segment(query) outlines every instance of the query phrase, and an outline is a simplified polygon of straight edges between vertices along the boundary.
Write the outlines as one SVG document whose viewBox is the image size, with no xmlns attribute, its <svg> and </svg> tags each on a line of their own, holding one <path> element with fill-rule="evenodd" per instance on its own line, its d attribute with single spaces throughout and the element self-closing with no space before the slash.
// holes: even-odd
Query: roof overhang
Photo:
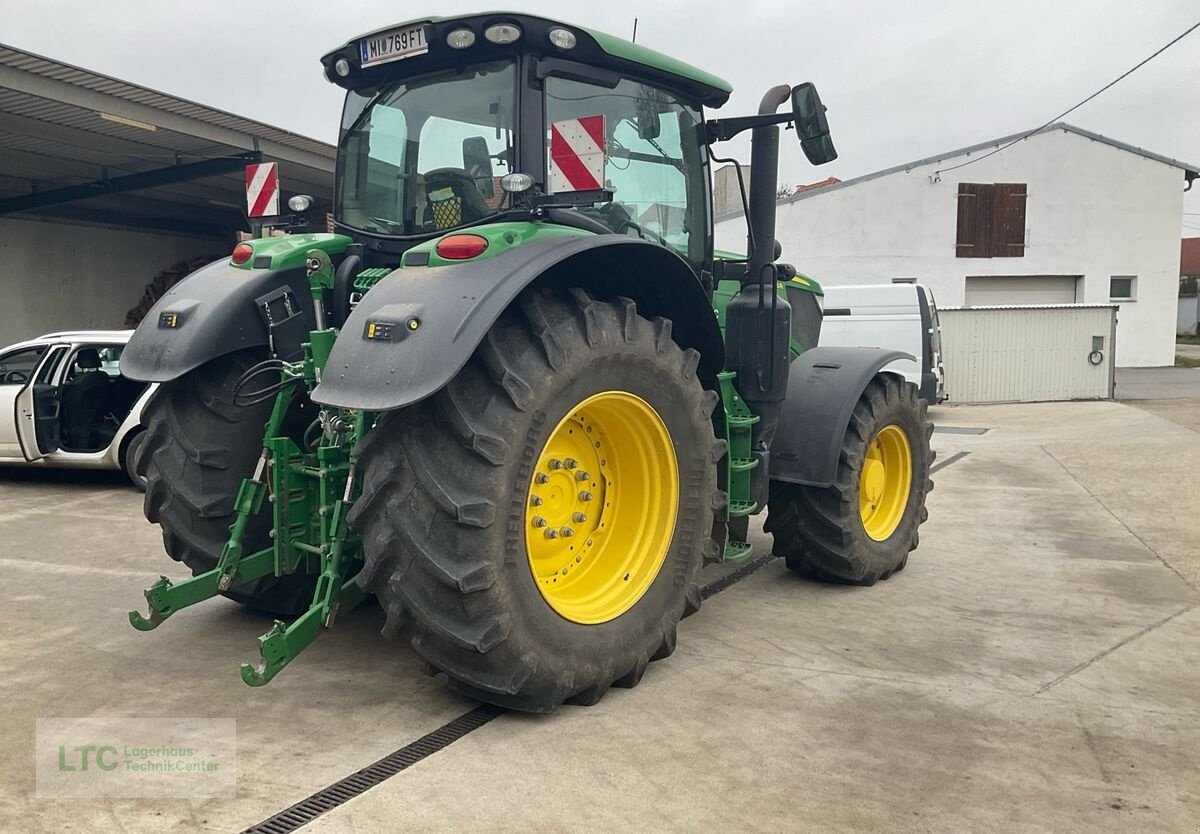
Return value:
<svg viewBox="0 0 1200 834">
<path fill-rule="evenodd" d="M 222 236 L 246 227 L 243 165 L 258 159 L 280 163 L 280 181 L 286 193 L 309 193 L 321 208 L 331 203 L 335 149 L 326 143 L 0 44 L 0 215 L 131 227 Z"/>
</svg>

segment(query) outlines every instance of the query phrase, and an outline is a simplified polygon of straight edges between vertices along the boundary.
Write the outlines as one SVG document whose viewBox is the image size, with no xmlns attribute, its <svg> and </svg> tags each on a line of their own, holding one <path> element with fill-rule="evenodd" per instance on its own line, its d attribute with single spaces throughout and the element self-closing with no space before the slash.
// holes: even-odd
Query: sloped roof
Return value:
<svg viewBox="0 0 1200 834">
<path fill-rule="evenodd" d="M 874 172 L 820 188 L 794 194 L 781 200 L 779 204 L 786 204 L 824 194 L 885 176 L 947 161 L 953 158 L 996 148 L 1014 141 L 1060 130 L 1072 133 L 1157 162 L 1181 169 L 1188 180 L 1200 177 L 1200 165 L 1191 164 L 1149 151 L 1064 122 L 1057 122 L 1032 132 L 1024 131 Z M 716 220 L 743 214 L 739 210 Z"/>
<path fill-rule="evenodd" d="M 172 166 L 260 151 L 265 161 L 280 162 L 281 181 L 287 191 L 311 193 L 320 204 L 328 204 L 331 197 L 336 149 L 328 143 L 12 47 L 0 43 L 0 200 L 168 168 Z M 244 178 L 240 169 L 202 179 L 140 189 L 135 193 L 105 194 L 7 216 L 42 216 L 136 225 L 144 222 L 204 230 L 243 226 Z"/>
</svg>

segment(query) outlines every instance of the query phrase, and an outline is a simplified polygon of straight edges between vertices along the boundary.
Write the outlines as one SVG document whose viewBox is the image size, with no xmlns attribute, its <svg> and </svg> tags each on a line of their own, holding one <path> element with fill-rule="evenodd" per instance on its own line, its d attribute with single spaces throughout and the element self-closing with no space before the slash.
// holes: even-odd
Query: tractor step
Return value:
<svg viewBox="0 0 1200 834">
<path fill-rule="evenodd" d="M 750 543 L 737 541 L 731 539 L 726 543 L 723 562 L 735 564 L 745 561 L 753 554 L 753 547 Z"/>
<path fill-rule="evenodd" d="M 728 515 L 731 517 L 744 516 L 754 514 L 758 506 L 756 502 L 752 501 L 731 500 L 728 506 Z"/>
<path fill-rule="evenodd" d="M 730 458 L 729 469 L 734 472 L 742 472 L 754 469 L 759 463 L 759 459 L 755 458 Z"/>
</svg>

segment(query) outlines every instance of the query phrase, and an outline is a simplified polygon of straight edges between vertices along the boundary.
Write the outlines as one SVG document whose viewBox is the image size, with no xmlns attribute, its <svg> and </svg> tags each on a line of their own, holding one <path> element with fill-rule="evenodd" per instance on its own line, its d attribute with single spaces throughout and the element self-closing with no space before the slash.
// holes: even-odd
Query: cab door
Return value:
<svg viewBox="0 0 1200 834">
<path fill-rule="evenodd" d="M 57 450 L 59 446 L 59 424 L 61 387 L 57 378 L 60 366 L 70 347 L 66 345 L 54 345 L 48 350 L 33 374 L 17 395 L 15 404 L 17 436 L 22 454 L 27 461 L 36 461 Z"/>
</svg>

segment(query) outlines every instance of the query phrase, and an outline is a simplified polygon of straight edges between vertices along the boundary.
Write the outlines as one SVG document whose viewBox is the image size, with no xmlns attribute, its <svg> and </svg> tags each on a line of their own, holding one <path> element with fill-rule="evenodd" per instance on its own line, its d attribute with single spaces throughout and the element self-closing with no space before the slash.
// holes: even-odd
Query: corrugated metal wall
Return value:
<svg viewBox="0 0 1200 834">
<path fill-rule="evenodd" d="M 1113 392 L 1116 307 L 1108 305 L 1048 305 L 1044 306 L 947 308 L 939 309 L 947 393 L 952 403 L 1020 402 L 1110 398 Z M 1088 359 L 1095 346 L 1101 345 L 1098 365 Z"/>
</svg>

